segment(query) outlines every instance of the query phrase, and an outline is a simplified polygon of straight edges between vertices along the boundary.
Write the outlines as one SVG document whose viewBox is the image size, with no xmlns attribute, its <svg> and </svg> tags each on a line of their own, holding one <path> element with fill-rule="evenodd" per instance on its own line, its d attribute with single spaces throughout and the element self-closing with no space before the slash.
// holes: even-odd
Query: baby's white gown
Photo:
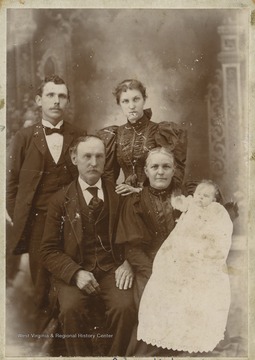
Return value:
<svg viewBox="0 0 255 360">
<path fill-rule="evenodd" d="M 212 351 L 224 336 L 230 304 L 230 287 L 226 261 L 231 244 L 231 238 L 233 227 L 232 221 L 224 207 L 215 201 L 205 208 L 197 207 L 193 201 L 187 212 L 182 214 L 175 228 L 162 245 L 154 259 L 152 275 L 145 288 L 141 301 L 139 311 L 139 322 L 137 339 L 159 347 L 188 352 L 205 352 Z"/>
</svg>

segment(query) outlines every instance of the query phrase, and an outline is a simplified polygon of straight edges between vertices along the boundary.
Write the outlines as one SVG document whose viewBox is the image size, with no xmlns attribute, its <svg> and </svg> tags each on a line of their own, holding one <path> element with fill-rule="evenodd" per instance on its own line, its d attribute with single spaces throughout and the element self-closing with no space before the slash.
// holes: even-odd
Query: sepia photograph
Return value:
<svg viewBox="0 0 255 360">
<path fill-rule="evenodd" d="M 119 359 L 132 357 L 153 359 L 202 358 L 254 359 L 254 281 L 253 260 L 254 202 L 251 161 L 255 159 L 253 141 L 255 111 L 252 104 L 254 99 L 255 3 L 251 1 L 181 1 L 179 5 L 171 1 L 110 1 L 106 4 L 102 1 L 24 1 L 9 0 L 0 5 L 1 27 L 1 41 L 0 120 L 3 215 L 1 224 L 2 252 L 2 328 L 1 351 L 3 358 L 25 358 L 78 357 Z"/>
</svg>

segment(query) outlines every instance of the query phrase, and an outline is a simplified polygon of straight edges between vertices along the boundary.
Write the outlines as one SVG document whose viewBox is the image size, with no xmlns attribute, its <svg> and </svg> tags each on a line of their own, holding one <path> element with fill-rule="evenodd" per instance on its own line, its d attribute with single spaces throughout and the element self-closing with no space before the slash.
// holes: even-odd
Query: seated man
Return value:
<svg viewBox="0 0 255 360">
<path fill-rule="evenodd" d="M 98 295 L 103 301 L 106 309 L 105 317 L 107 330 L 111 343 L 108 356 L 124 356 L 136 318 L 136 314 L 131 286 L 133 281 L 133 276 L 131 268 L 127 261 L 118 267 L 118 256 L 114 244 L 114 233 L 118 211 L 119 199 L 115 191 L 115 184 L 101 178 L 104 169 L 105 159 L 105 150 L 103 142 L 95 136 L 87 136 L 78 138 L 71 150 L 71 157 L 73 164 L 77 166 L 79 174 L 78 180 L 73 181 L 70 185 L 56 194 L 49 205 L 41 251 L 41 258 L 44 265 L 52 275 L 52 290 L 59 308 L 59 318 L 67 350 L 69 356 L 92 356 L 91 339 L 89 332 L 91 316 L 90 305 Z"/>
</svg>

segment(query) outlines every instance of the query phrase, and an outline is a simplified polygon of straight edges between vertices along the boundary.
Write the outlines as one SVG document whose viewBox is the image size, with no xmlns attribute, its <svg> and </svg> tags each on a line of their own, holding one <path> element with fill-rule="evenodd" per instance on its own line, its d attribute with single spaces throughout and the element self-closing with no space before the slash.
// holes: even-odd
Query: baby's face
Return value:
<svg viewBox="0 0 255 360">
<path fill-rule="evenodd" d="M 215 189 L 213 185 L 207 184 L 199 184 L 196 189 L 193 196 L 195 202 L 198 206 L 205 207 L 207 206 L 214 201 L 215 201 Z"/>
</svg>

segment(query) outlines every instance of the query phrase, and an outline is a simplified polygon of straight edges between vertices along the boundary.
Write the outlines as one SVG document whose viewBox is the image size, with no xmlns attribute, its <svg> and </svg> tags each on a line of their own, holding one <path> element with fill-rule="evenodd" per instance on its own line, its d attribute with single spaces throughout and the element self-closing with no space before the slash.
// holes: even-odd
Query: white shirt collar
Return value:
<svg viewBox="0 0 255 360">
<path fill-rule="evenodd" d="M 93 196 L 92 195 L 87 189 L 87 188 L 91 186 L 84 181 L 84 179 L 83 181 L 79 175 L 78 181 L 80 185 L 84 198 L 88 205 Z M 98 198 L 102 200 L 104 200 L 104 193 L 102 187 L 102 183 L 101 178 L 100 178 L 97 183 L 92 186 L 98 188 Z"/>
<path fill-rule="evenodd" d="M 42 119 L 42 125 L 49 128 L 55 128 L 59 129 L 63 124 L 63 120 L 59 121 L 57 125 L 56 126 L 52 125 L 49 121 Z"/>
<path fill-rule="evenodd" d="M 92 186 L 88 184 L 79 176 L 78 180 L 82 190 L 83 191 L 87 190 L 88 187 L 90 187 Z M 102 182 L 101 178 L 100 178 L 97 183 L 93 185 L 93 187 L 97 187 L 100 190 L 102 190 Z"/>
</svg>

